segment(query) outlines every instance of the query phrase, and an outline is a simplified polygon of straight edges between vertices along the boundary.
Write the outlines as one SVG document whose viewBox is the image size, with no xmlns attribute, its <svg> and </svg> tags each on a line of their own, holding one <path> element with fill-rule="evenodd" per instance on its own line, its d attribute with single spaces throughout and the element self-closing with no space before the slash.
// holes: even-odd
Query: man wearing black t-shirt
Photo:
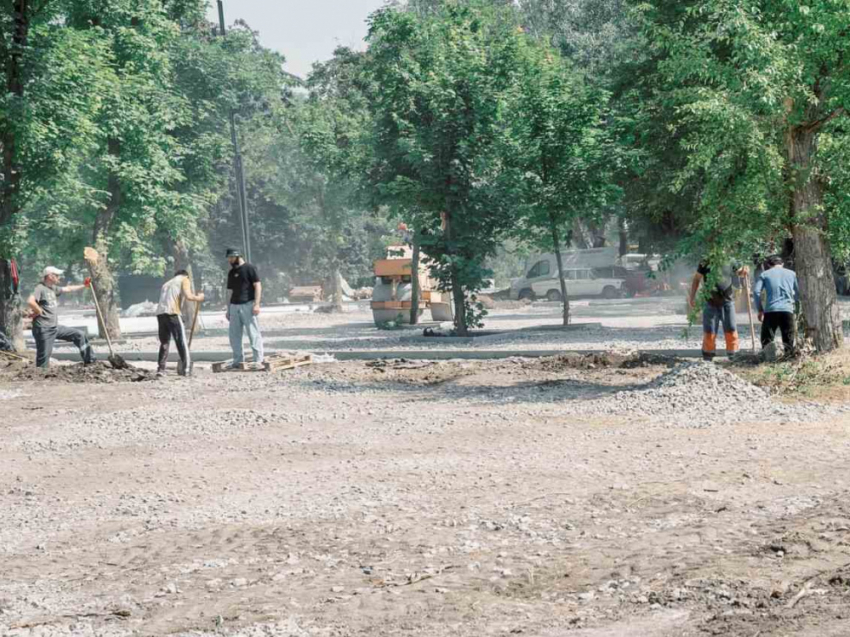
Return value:
<svg viewBox="0 0 850 637">
<path fill-rule="evenodd" d="M 243 346 L 243 336 L 246 331 L 253 354 L 254 365 L 260 365 L 264 358 L 263 342 L 258 320 L 262 293 L 262 284 L 256 268 L 252 265 L 245 262 L 238 250 L 228 248 L 227 255 L 231 268 L 228 274 L 227 289 L 231 291 L 226 317 L 229 322 L 229 337 L 233 354 L 233 367 L 244 363 Z"/>
<path fill-rule="evenodd" d="M 747 269 L 729 265 L 723 267 L 714 276 L 710 276 L 713 268 L 704 260 L 699 264 L 697 272 L 694 277 L 688 299 L 689 307 L 694 308 L 697 293 L 702 282 L 714 284 L 707 292 L 706 304 L 703 309 L 703 328 L 704 334 L 702 352 L 704 360 L 712 361 L 716 354 L 716 342 L 721 323 L 724 329 L 727 355 L 731 359 L 739 348 L 739 339 L 736 322 L 734 275 L 743 276 L 748 275 Z"/>
</svg>

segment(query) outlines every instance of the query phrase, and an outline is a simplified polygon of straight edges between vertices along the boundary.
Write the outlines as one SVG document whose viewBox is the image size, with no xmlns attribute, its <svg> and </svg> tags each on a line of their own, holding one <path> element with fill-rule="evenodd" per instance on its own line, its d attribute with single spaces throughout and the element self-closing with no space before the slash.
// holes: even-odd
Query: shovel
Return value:
<svg viewBox="0 0 850 637">
<path fill-rule="evenodd" d="M 187 351 L 191 351 L 191 348 L 200 312 L 201 302 L 196 302 L 195 310 L 190 331 L 188 343 L 187 347 Z M 184 374 L 184 370 L 187 376 L 192 374 L 194 365 L 194 361 L 190 359 L 188 371 L 183 369 L 183 362 L 181 359 L 178 363 L 178 374 Z"/>
<path fill-rule="evenodd" d="M 114 352 L 110 337 L 106 328 L 106 323 L 99 304 L 95 287 L 93 282 L 91 282 L 91 288 L 96 311 L 100 325 L 104 325 L 104 334 L 110 354 L 108 359 L 113 368 L 118 370 L 123 369 L 129 369 L 130 367 L 125 360 Z M 93 275 L 93 266 L 97 264 L 99 257 L 98 252 L 92 248 L 88 247 L 84 249 L 84 257 L 88 264 Z"/>
<path fill-rule="evenodd" d="M 752 301 L 750 289 L 749 275 L 743 277 L 745 294 L 746 293 L 748 314 L 751 331 L 752 347 L 753 352 L 756 352 L 756 340 L 752 306 Z"/>
</svg>

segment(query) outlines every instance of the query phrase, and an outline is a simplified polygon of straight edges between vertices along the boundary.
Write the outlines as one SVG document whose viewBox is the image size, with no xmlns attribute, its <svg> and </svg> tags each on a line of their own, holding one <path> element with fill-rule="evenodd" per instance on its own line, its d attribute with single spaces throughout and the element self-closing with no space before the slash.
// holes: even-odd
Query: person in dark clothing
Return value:
<svg viewBox="0 0 850 637">
<path fill-rule="evenodd" d="M 58 284 L 64 272 L 56 267 L 47 267 L 43 272 L 43 278 L 28 299 L 28 304 L 34 314 L 32 331 L 36 344 L 36 366 L 42 368 L 49 367 L 50 358 L 56 340 L 71 342 L 78 347 L 83 363 L 89 364 L 95 361 L 94 353 L 85 333 L 81 331 L 59 325 L 58 320 L 58 297 L 63 294 L 80 291 L 90 286 L 90 279 L 86 279 L 83 285 L 59 287 Z"/>
<path fill-rule="evenodd" d="M 254 365 L 263 364 L 264 356 L 264 347 L 258 319 L 260 313 L 262 293 L 262 285 L 257 269 L 253 265 L 246 263 L 240 252 L 235 249 L 229 249 L 226 255 L 231 268 L 228 274 L 227 289 L 231 291 L 226 317 L 229 322 L 229 337 L 233 355 L 233 367 L 240 365 L 244 362 L 243 345 L 243 335 L 247 333 L 252 351 Z"/>
<path fill-rule="evenodd" d="M 736 321 L 734 275 L 745 276 L 749 274 L 746 268 L 741 268 L 736 265 L 723 266 L 715 278 L 715 283 L 708 295 L 703 311 L 703 341 L 702 352 L 704 360 L 711 361 L 716 355 L 717 337 L 721 324 L 724 330 L 727 356 L 731 359 L 739 349 L 739 338 Z M 688 303 L 691 310 L 695 306 L 696 296 L 701 284 L 708 281 L 712 269 L 706 261 L 699 263 L 697 272 L 694 276 L 688 298 Z"/>
<path fill-rule="evenodd" d="M 761 341 L 763 349 L 775 341 L 776 331 L 780 331 L 786 356 L 794 356 L 796 343 L 795 314 L 796 305 L 799 300 L 799 288 L 796 273 L 785 268 L 783 259 L 779 256 L 770 256 L 766 262 L 766 270 L 757 278 L 753 291 L 753 299 L 757 309 L 759 320 L 762 324 Z M 761 296 L 764 290 L 766 298 L 764 304 Z"/>
</svg>

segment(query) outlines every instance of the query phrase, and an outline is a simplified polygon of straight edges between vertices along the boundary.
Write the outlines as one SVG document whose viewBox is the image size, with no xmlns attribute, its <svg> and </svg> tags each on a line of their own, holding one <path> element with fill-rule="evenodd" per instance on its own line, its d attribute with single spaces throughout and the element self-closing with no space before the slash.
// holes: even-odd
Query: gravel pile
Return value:
<svg viewBox="0 0 850 637">
<path fill-rule="evenodd" d="M 766 391 L 715 364 L 700 361 L 681 363 L 641 388 L 625 390 L 608 397 L 584 403 L 578 410 L 589 415 L 618 415 L 629 414 L 689 427 L 700 427 L 749 421 L 783 421 L 798 422 L 825 414 L 827 408 L 815 405 L 790 405 L 779 402 Z"/>
</svg>

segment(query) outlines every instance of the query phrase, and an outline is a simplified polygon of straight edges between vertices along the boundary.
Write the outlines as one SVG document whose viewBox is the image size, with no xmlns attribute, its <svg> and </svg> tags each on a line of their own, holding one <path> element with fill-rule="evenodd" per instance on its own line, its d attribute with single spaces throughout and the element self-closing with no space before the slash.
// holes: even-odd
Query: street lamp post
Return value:
<svg viewBox="0 0 850 637">
<path fill-rule="evenodd" d="M 237 195 L 243 239 L 243 245 L 244 257 L 248 262 L 252 262 L 251 253 L 250 231 L 247 204 L 247 199 L 242 156 L 237 134 L 235 109 L 231 109 L 229 116 L 232 143 L 234 148 L 234 164 L 237 187 Z M 226 35 L 223 3 L 223 0 L 217 0 L 220 31 L 222 37 Z"/>
</svg>

